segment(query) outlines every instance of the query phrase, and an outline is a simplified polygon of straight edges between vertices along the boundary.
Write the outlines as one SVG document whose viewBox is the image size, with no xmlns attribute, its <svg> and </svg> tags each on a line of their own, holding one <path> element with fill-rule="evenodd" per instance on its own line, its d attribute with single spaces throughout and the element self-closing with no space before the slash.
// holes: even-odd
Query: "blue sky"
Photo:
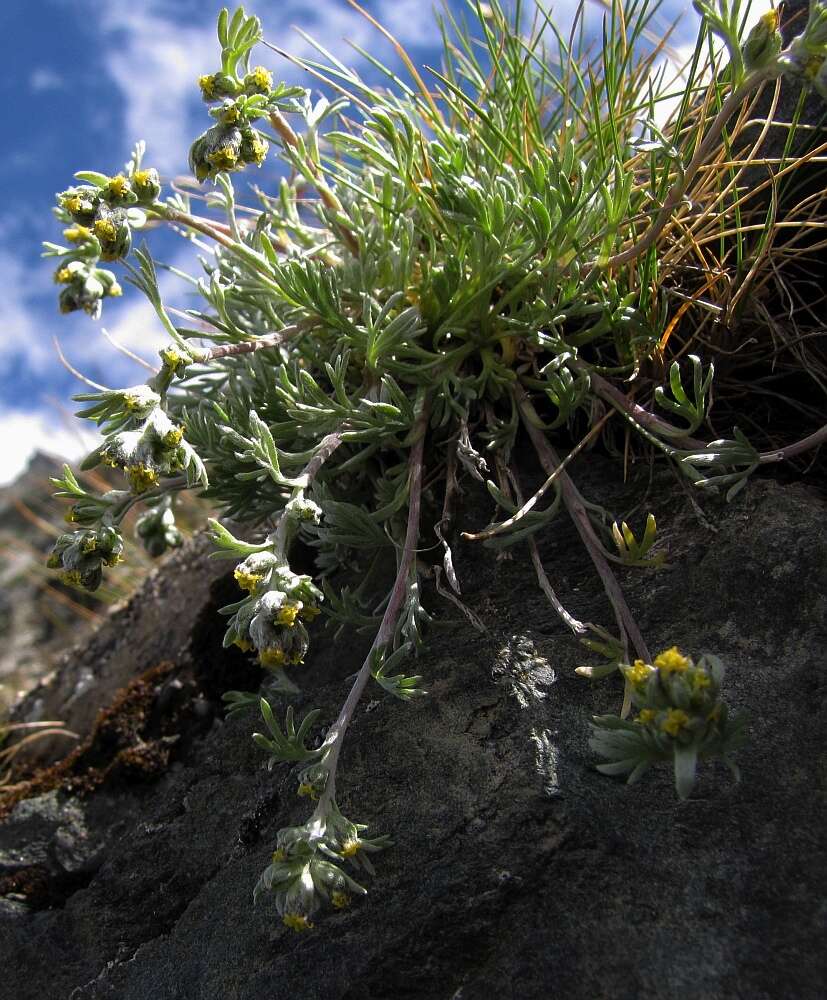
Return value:
<svg viewBox="0 0 827 1000">
<path fill-rule="evenodd" d="M 4 275 L 0 297 L 0 484 L 18 473 L 35 446 L 75 459 L 84 448 L 83 427 L 71 418 L 70 394 L 81 387 L 59 362 L 51 339 L 57 335 L 68 358 L 91 378 L 112 386 L 143 382 L 147 372 L 111 347 L 101 334 L 101 325 L 123 344 L 149 360 L 163 341 L 157 321 L 137 292 L 127 286 L 123 300 L 106 300 L 103 318 L 96 323 L 84 314 L 58 315 L 52 263 L 40 259 L 40 241 L 59 238 L 60 229 L 50 213 L 55 193 L 71 184 L 74 170 L 91 169 L 114 173 L 121 169 L 136 139 L 147 140 L 147 165 L 156 165 L 166 178 L 186 172 L 186 155 L 191 140 L 210 123 L 194 82 L 197 75 L 215 70 L 218 50 L 214 29 L 220 0 L 5 0 L 0 7 L 0 31 L 6 45 L 1 70 L 3 156 L 0 160 L 0 274 Z M 343 61 L 366 65 L 343 39 L 354 41 L 388 62 L 394 57 L 375 30 L 342 0 L 252 0 L 245 7 L 261 17 L 266 38 L 293 53 L 310 56 L 310 47 L 291 27 L 300 25 Z M 438 34 L 430 4 L 421 0 L 368 0 L 364 5 L 398 36 L 418 63 L 434 62 Z M 301 82 L 297 69 L 264 48 L 257 57 L 278 77 Z M 149 243 L 162 259 L 173 260 L 181 247 L 154 233 Z M 683 14 L 675 43 L 688 43 L 695 37 L 695 15 Z M 568 0 L 552 6 L 561 25 L 570 24 L 575 2 Z M 663 14 L 673 17 L 683 10 L 686 0 L 667 0 Z M 598 5 L 590 5 L 590 18 L 599 23 Z M 456 9 L 462 0 L 449 0 Z"/>
</svg>

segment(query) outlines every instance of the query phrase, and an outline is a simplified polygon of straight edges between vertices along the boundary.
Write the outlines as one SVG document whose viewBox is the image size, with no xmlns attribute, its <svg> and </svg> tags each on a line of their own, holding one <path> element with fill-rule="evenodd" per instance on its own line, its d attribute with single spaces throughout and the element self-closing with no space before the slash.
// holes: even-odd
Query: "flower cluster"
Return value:
<svg viewBox="0 0 827 1000">
<path fill-rule="evenodd" d="M 285 926 L 297 932 L 312 929 L 312 915 L 326 902 L 338 910 L 347 907 L 353 897 L 365 895 L 367 891 L 345 871 L 342 865 L 347 863 L 373 874 L 374 868 L 367 855 L 386 848 L 392 842 L 385 836 L 368 839 L 361 835 L 367 826 L 353 823 L 342 815 L 332 799 L 304 825 L 280 830 L 277 836 L 277 846 L 270 863 L 261 876 L 254 890 L 254 900 L 264 891 L 273 891 L 277 910 Z"/>
<path fill-rule="evenodd" d="M 232 615 L 225 638 L 225 645 L 234 644 L 243 650 L 255 650 L 262 666 L 277 674 L 286 666 L 302 664 L 310 642 L 305 624 L 320 614 L 319 604 L 323 598 L 321 591 L 313 584 L 310 576 L 296 574 L 272 551 L 250 553 L 235 569 L 235 578 L 242 590 L 248 591 L 248 597 L 227 609 Z"/>
<path fill-rule="evenodd" d="M 175 523 L 175 518 L 169 498 L 165 498 L 155 506 L 142 513 L 136 522 L 135 529 L 137 537 L 141 539 L 148 554 L 154 558 L 162 555 L 170 548 L 177 548 L 183 543 L 183 536 Z"/>
<path fill-rule="evenodd" d="M 262 166 L 270 145 L 253 123 L 266 115 L 271 101 L 276 95 L 283 96 L 283 87 L 274 92 L 272 73 L 259 65 L 239 79 L 221 72 L 199 77 L 198 82 L 203 100 L 208 104 L 220 102 L 208 112 L 218 123 L 197 138 L 190 148 L 189 165 L 198 180 L 213 179 L 219 172 L 238 170 L 247 165 Z"/>
<path fill-rule="evenodd" d="M 172 421 L 159 404 L 153 408 L 135 430 L 124 430 L 110 436 L 102 447 L 97 451 L 96 456 L 103 463 L 123 470 L 128 479 L 133 493 L 140 494 L 158 485 L 162 477 L 185 471 L 202 470 L 200 461 L 191 447 L 183 438 L 183 429 Z"/>
<path fill-rule="evenodd" d="M 50 568 L 63 570 L 62 578 L 64 582 L 90 590 L 96 590 L 102 581 L 104 566 L 111 567 L 120 561 L 123 548 L 123 539 L 117 528 L 110 526 L 103 526 L 92 530 L 81 530 L 60 535 L 56 541 L 47 563 Z"/>
<path fill-rule="evenodd" d="M 629 774 L 628 783 L 636 781 L 652 763 L 670 760 L 674 762 L 676 786 L 681 799 L 687 797 L 693 787 L 698 757 L 720 755 L 734 769 L 726 755 L 742 743 L 743 720 L 730 718 L 726 706 L 720 698 L 720 688 L 724 673 L 723 665 L 715 656 L 707 655 L 696 662 L 673 647 L 659 654 L 650 665 L 641 660 L 620 667 L 630 689 L 632 705 L 637 711 L 632 721 L 625 720 L 613 715 L 594 717 L 591 748 L 611 762 L 597 766 L 599 771 L 609 774 Z"/>
<path fill-rule="evenodd" d="M 112 272 L 97 267 L 99 261 L 116 261 L 127 257 L 132 245 L 132 229 L 143 225 L 146 217 L 142 209 L 155 203 L 161 191 L 159 175 L 154 168 L 142 169 L 140 163 L 143 150 L 142 144 L 123 172 L 110 176 L 91 171 L 80 172 L 76 177 L 89 182 L 73 186 L 57 195 L 56 215 L 65 225 L 63 236 L 68 246 L 46 243 L 46 256 L 61 257 L 61 262 L 54 275 L 55 282 L 65 286 L 59 297 L 60 311 L 66 313 L 82 309 L 94 318 L 99 318 L 102 298 L 122 295 L 121 288 Z"/>
<path fill-rule="evenodd" d="M 106 297 L 119 297 L 122 293 L 122 289 L 115 276 L 111 271 L 96 267 L 94 261 L 75 259 L 62 264 L 54 273 L 54 282 L 63 286 L 59 296 L 59 307 L 62 314 L 82 310 L 95 319 L 100 317 L 102 299 Z"/>
<path fill-rule="evenodd" d="M 827 100 L 827 3 L 812 0 L 809 9 L 808 20 L 802 32 L 794 38 L 779 61 L 783 70 L 815 89 L 823 99 Z"/>
</svg>

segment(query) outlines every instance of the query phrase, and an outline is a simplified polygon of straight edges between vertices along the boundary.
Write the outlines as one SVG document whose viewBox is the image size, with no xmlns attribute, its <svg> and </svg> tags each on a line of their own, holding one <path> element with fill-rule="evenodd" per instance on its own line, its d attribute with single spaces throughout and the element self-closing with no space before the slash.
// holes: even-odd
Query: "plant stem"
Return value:
<svg viewBox="0 0 827 1000">
<path fill-rule="evenodd" d="M 759 457 L 759 464 L 766 464 L 783 461 L 809 450 L 818 447 L 827 441 L 827 424 L 818 430 L 795 443 L 777 450 L 761 453 Z"/>
<path fill-rule="evenodd" d="M 589 518 L 583 499 L 567 472 L 562 471 L 559 480 L 563 500 L 598 573 L 613 609 L 624 647 L 627 651 L 630 640 L 638 655 L 646 662 L 650 662 L 649 651 L 608 562 Z M 536 424 L 540 419 L 521 385 L 516 385 L 514 390 L 521 416 L 544 470 L 550 475 L 562 465 L 561 459 Z"/>
<path fill-rule="evenodd" d="M 654 434 L 663 434 L 669 438 L 669 443 L 694 450 L 707 447 L 706 442 L 689 436 L 684 436 L 680 429 L 642 407 L 627 397 L 624 393 L 598 374 L 593 372 L 588 364 L 579 360 L 569 361 L 569 367 L 588 375 L 592 387 L 596 394 L 616 408 L 633 423 L 639 425 Z"/>
<path fill-rule="evenodd" d="M 328 779 L 313 816 L 321 819 L 326 813 L 329 805 L 335 798 L 335 786 L 337 765 L 344 737 L 365 687 L 370 678 L 374 651 L 386 645 L 393 637 L 398 617 L 404 601 L 410 569 L 414 561 L 419 537 L 419 529 L 423 472 L 423 454 L 430 407 L 427 398 L 414 427 L 416 438 L 409 457 L 409 491 L 407 529 L 398 570 L 379 629 L 368 653 L 336 721 L 329 731 L 326 740 L 328 751 L 325 762 L 328 772 Z"/>
<path fill-rule="evenodd" d="M 765 74 L 756 71 L 728 95 L 684 172 L 675 181 L 654 221 L 641 238 L 625 249 L 603 261 L 596 260 L 586 265 L 588 270 L 598 267 L 605 269 L 613 268 L 629 263 L 647 251 L 654 243 L 665 227 L 688 187 L 716 144 L 727 123 L 743 102 L 765 79 Z"/>
</svg>

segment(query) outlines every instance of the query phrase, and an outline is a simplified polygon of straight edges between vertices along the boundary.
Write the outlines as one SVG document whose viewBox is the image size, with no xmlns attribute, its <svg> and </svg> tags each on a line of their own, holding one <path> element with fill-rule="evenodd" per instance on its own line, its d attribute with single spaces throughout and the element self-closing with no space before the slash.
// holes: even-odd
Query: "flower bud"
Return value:
<svg viewBox="0 0 827 1000">
<path fill-rule="evenodd" d="M 127 256 L 131 247 L 131 230 L 126 217 L 126 213 L 121 209 L 110 210 L 107 206 L 101 205 L 98 212 L 98 216 L 93 225 L 93 231 L 101 246 L 101 259 L 105 261 L 113 261 Z"/>
<path fill-rule="evenodd" d="M 242 165 L 239 160 L 242 137 L 240 130 L 235 126 L 215 125 L 197 138 L 190 149 L 189 164 L 198 181 L 213 179 L 219 172 L 237 169 Z"/>
<path fill-rule="evenodd" d="M 240 89 L 237 83 L 230 77 L 221 73 L 216 73 L 211 75 L 205 75 L 198 78 L 198 83 L 203 100 L 207 103 L 227 97 L 233 97 L 238 96 Z"/>
<path fill-rule="evenodd" d="M 133 204 L 137 201 L 137 197 L 128 178 L 122 174 L 117 174 L 109 179 L 108 183 L 102 190 L 102 198 L 111 206 L 124 206 Z"/>
<path fill-rule="evenodd" d="M 757 70 L 769 67 L 781 51 L 782 39 L 778 26 L 779 22 L 778 11 L 772 10 L 762 16 L 752 29 L 742 49 L 744 64 L 747 70 Z"/>
<path fill-rule="evenodd" d="M 60 207 L 68 212 L 74 222 L 82 226 L 91 226 L 95 220 L 101 200 L 100 193 L 97 188 L 90 186 L 82 186 L 69 189 L 58 196 Z"/>
<path fill-rule="evenodd" d="M 155 168 L 149 168 L 135 171 L 132 178 L 132 186 L 138 201 L 142 204 L 150 204 L 156 201 L 160 195 L 162 188 L 158 172 Z"/>
<path fill-rule="evenodd" d="M 259 94 L 267 94 L 272 90 L 273 82 L 272 74 L 265 68 L 261 66 L 257 66 L 249 73 L 245 75 L 243 82 L 244 93 L 248 95 Z"/>
<path fill-rule="evenodd" d="M 259 166 L 264 162 L 269 148 L 269 144 L 262 134 L 256 129 L 248 126 L 241 129 L 242 139 L 240 150 L 240 158 L 244 163 Z"/>
</svg>

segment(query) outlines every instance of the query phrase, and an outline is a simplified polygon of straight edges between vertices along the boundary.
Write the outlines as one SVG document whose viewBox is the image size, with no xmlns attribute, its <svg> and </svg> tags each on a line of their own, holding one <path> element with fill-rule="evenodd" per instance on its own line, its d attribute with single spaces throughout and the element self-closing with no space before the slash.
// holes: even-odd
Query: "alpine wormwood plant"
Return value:
<svg viewBox="0 0 827 1000">
<path fill-rule="evenodd" d="M 731 147 L 751 99 L 786 75 L 825 91 L 827 7 L 817 2 L 800 35 L 784 48 L 775 15 L 766 15 L 742 42 L 740 2 L 697 3 L 702 20 L 695 56 L 680 82 L 677 104 L 665 124 L 658 105 L 674 95 L 654 69 L 661 54 L 646 26 L 658 6 L 629 0 L 610 6 L 598 60 L 563 37 L 542 7 L 509 15 L 495 2 L 469 5 L 477 23 L 474 40 L 446 14 L 444 60 L 427 84 L 398 44 L 408 83 L 367 55 L 388 86 L 371 86 L 333 57 L 300 63 L 336 97 L 313 99 L 308 90 L 275 83 L 271 71 L 250 61 L 262 27 L 242 9 L 218 17 L 218 61 L 197 80 L 210 124 L 190 147 L 194 182 L 166 196 L 141 142 L 120 174 L 81 171 L 56 205 L 65 243 L 49 245 L 63 311 L 83 309 L 94 318 L 122 286 L 101 263 L 122 264 L 126 280 L 147 297 L 170 341 L 147 384 L 78 395 L 104 437 L 82 467 L 107 464 L 123 472 L 123 488 L 96 496 L 67 470 L 58 485 L 76 529 L 59 537 L 49 562 L 74 583 L 92 589 L 122 556 L 121 522 L 133 505 L 144 505 L 136 532 L 154 555 L 179 542 L 172 502 L 178 490 L 198 490 L 241 528 L 210 521 L 217 556 L 234 561 L 239 599 L 227 608 L 226 642 L 251 653 L 269 677 L 268 693 L 286 700 L 297 684 L 322 610 L 335 624 L 373 628 L 373 643 L 345 701 L 319 746 L 308 737 L 320 713 L 276 715 L 268 700 L 247 692 L 227 692 L 228 712 L 260 711 L 263 726 L 253 738 L 270 761 L 294 764 L 297 794 L 311 802 L 307 822 L 281 831 L 255 892 L 272 898 L 287 927 L 304 931 L 324 904 L 341 907 L 365 891 L 357 879 L 389 840 L 342 816 L 336 797 L 337 769 L 349 723 L 366 686 L 373 681 L 403 702 L 423 694 L 419 677 L 402 673 L 421 642 L 428 616 L 421 604 L 417 552 L 441 545 L 445 578 L 459 600 L 448 530 L 461 477 L 481 482 L 502 514 L 466 539 L 497 548 L 523 544 L 548 600 L 573 634 L 606 663 L 581 671 L 592 678 L 620 670 L 626 680 L 622 714 L 595 719 L 593 744 L 608 772 L 638 775 L 653 761 L 672 761 L 679 795 L 689 795 L 699 757 L 732 751 L 741 731 L 720 702 L 721 667 L 711 655 L 694 662 L 674 648 L 652 658 L 615 577 L 613 563 L 654 569 L 662 562 L 652 513 L 640 538 L 580 493 L 569 472 L 571 459 L 599 437 L 613 450 L 619 423 L 627 444 L 667 461 L 697 488 L 733 495 L 757 466 L 791 457 L 825 440 L 827 430 L 762 453 L 737 427 L 728 439 L 706 440 L 714 363 L 679 346 L 677 325 L 689 307 L 725 310 L 750 282 L 778 268 L 765 252 L 773 218 L 747 228 Z M 563 511 L 571 517 L 614 611 L 612 627 L 578 621 L 560 602 L 540 558 L 535 536 Z M 169 225 L 201 250 L 202 275 L 189 279 L 204 305 L 180 313 L 163 303 L 151 251 L 134 247 L 134 232 L 148 223 Z M 511 457 L 518 434 L 532 446 L 548 478 L 526 500 Z M 291 569 L 291 548 L 300 537 L 316 550 L 316 580 Z M 443 512 L 433 540 L 422 526 L 422 500 Z M 721 275 L 732 279 L 722 306 L 704 299 Z M 360 574 L 357 590 L 334 586 L 340 567 Z M 257 171 L 275 158 L 281 162 L 280 180 Z M 389 559 L 397 569 L 389 591 L 380 586 Z"/>
</svg>

